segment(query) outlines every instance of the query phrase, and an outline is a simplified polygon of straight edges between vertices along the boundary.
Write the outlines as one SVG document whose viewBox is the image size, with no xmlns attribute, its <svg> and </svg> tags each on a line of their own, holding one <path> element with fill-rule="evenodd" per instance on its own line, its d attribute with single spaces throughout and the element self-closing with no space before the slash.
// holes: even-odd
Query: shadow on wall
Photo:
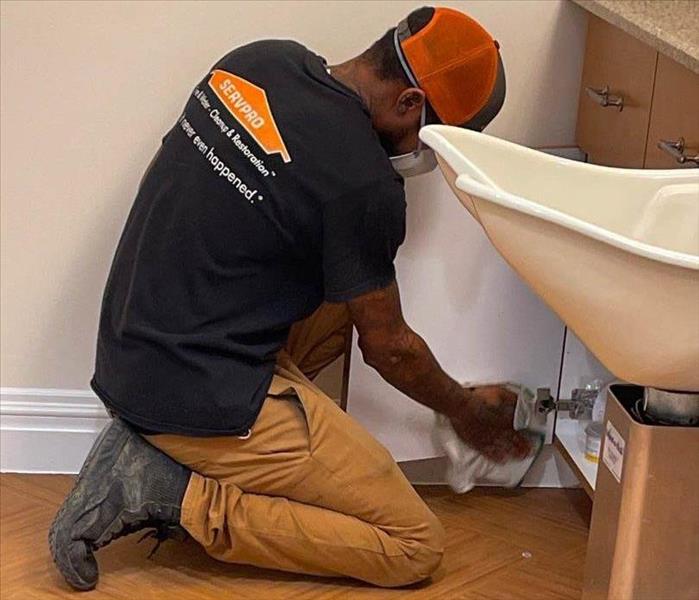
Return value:
<svg viewBox="0 0 699 600">
<path fill-rule="evenodd" d="M 122 185 L 108 188 L 109 192 L 95 201 L 89 224 L 84 223 L 76 232 L 82 236 L 76 245 L 76 249 L 64 271 L 63 280 L 55 286 L 56 296 L 48 303 L 49 307 L 44 319 L 44 327 L 40 334 L 42 341 L 49 347 L 56 345 L 56 338 L 63 338 L 62 347 L 68 352 L 82 345 L 79 362 L 71 361 L 72 377 L 80 388 L 87 389 L 94 364 L 96 337 L 85 332 L 96 332 L 102 297 L 114 253 L 142 176 L 135 164 L 140 163 L 144 172 L 151 159 L 136 159 L 120 165 Z M 26 357 L 22 364 L 31 365 L 23 377 L 29 381 L 44 382 L 50 374 L 60 372 L 65 362 L 65 355 L 58 354 L 51 356 L 51 365 Z M 148 155 L 152 140 L 143 140 L 142 149 L 134 154 L 139 157 Z M 79 373 L 88 373 L 88 379 L 82 382 Z M 87 297 L 75 297 L 80 293 Z M 51 387 L 48 380 L 46 386 Z"/>
<path fill-rule="evenodd" d="M 571 2 L 516 2 L 507 9 L 527 9 L 517 16 L 530 20 L 530 27 L 534 25 L 541 34 L 536 36 L 530 28 L 505 25 L 506 36 L 501 39 L 501 52 L 507 75 L 507 98 L 501 112 L 484 133 L 533 147 L 552 146 L 572 144 L 577 120 L 577 100 L 579 95 L 588 15 L 585 10 Z"/>
</svg>

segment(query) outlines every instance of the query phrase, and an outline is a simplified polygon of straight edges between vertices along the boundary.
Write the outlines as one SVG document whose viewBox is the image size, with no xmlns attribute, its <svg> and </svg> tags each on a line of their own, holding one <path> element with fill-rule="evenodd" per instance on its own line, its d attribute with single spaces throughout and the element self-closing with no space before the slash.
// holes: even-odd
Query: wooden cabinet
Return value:
<svg viewBox="0 0 699 600">
<path fill-rule="evenodd" d="M 658 148 L 658 141 L 678 142 L 683 137 L 686 155 L 696 155 L 699 151 L 699 76 L 630 35 L 597 17 L 590 15 L 589 20 L 577 124 L 577 143 L 588 156 L 589 162 L 611 166 L 634 168 L 676 168 L 684 166 L 697 167 L 692 160 L 681 164 L 666 150 Z"/>
<path fill-rule="evenodd" d="M 597 17 L 590 15 L 580 96 L 577 129 L 578 145 L 587 153 L 589 162 L 613 166 L 639 168 L 643 166 L 657 56 L 655 50 Z M 603 91 L 608 88 L 608 97 L 612 104 L 603 105 Z M 613 103 L 617 99 L 624 103 L 622 107 L 616 107 Z"/>
<path fill-rule="evenodd" d="M 644 166 L 648 168 L 660 168 L 697 167 L 696 163 L 689 161 L 681 164 L 667 152 L 658 147 L 658 143 L 662 141 L 678 142 L 684 139 L 685 155 L 699 155 L 699 76 L 678 63 L 663 55 L 659 55 L 657 66 L 650 122 Z"/>
</svg>

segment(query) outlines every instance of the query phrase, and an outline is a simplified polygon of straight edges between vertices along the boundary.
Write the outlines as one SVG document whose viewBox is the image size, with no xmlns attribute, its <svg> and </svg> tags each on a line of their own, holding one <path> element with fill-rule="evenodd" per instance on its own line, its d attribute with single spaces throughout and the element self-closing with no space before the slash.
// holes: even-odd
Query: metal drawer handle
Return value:
<svg viewBox="0 0 699 600">
<path fill-rule="evenodd" d="M 699 167 L 699 154 L 689 155 L 685 153 L 685 139 L 681 137 L 676 141 L 662 140 L 658 142 L 657 146 L 675 159 L 677 163 L 684 164 L 688 162 L 692 162 Z"/>
<path fill-rule="evenodd" d="M 589 97 L 601 106 L 606 107 L 610 106 L 617 107 L 620 113 L 623 109 L 624 105 L 624 100 L 622 96 L 619 96 L 610 94 L 610 90 L 608 85 L 605 85 L 602 89 L 597 88 L 587 87 L 585 89 Z"/>
</svg>

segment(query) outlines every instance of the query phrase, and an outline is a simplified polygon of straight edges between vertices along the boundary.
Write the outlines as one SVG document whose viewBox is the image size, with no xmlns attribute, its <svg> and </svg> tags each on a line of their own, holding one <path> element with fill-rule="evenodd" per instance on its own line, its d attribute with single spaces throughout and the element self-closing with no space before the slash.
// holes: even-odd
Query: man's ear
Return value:
<svg viewBox="0 0 699 600">
<path fill-rule="evenodd" d="M 397 106 L 398 112 L 401 116 L 409 113 L 413 111 L 421 111 L 425 101 L 425 94 L 420 88 L 411 87 L 402 91 L 397 100 Z"/>
</svg>

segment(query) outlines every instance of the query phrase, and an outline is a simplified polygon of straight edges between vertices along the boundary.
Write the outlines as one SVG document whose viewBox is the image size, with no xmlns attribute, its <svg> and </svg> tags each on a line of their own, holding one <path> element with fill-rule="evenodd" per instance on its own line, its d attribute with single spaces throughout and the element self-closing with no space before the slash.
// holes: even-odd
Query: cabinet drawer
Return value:
<svg viewBox="0 0 699 600">
<path fill-rule="evenodd" d="M 643 168 L 645 154 L 657 53 L 654 49 L 602 20 L 590 14 L 589 20 L 577 126 L 577 143 L 588 155 L 589 162 L 613 166 Z M 602 91 L 608 87 L 608 100 L 613 103 L 619 97 L 623 102 L 622 110 L 612 105 L 602 106 Z M 599 91 L 595 98 L 591 97 L 592 90 Z"/>
<path fill-rule="evenodd" d="M 645 162 L 646 168 L 662 168 L 697 167 L 697 163 L 689 160 L 682 164 L 668 152 L 659 148 L 658 143 L 664 141 L 677 143 L 680 139 L 684 140 L 684 155 L 689 156 L 699 156 L 699 76 L 678 63 L 660 54 L 658 59 Z"/>
</svg>

